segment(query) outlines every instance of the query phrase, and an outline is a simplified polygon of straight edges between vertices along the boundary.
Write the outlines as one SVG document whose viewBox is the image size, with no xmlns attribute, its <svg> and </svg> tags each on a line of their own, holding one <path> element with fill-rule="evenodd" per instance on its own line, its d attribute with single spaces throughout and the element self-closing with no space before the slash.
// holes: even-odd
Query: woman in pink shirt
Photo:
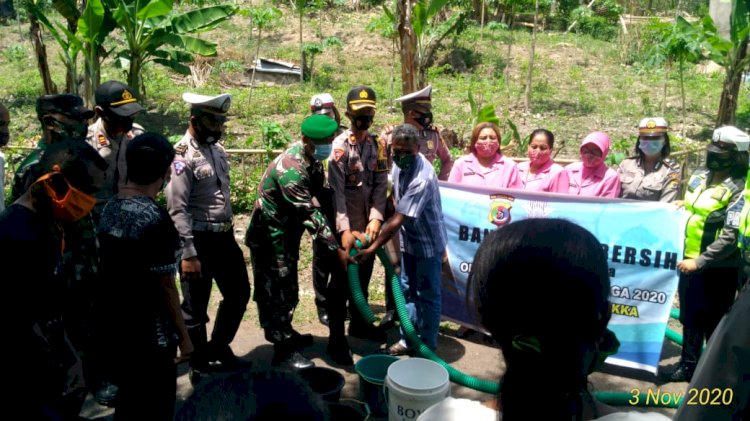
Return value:
<svg viewBox="0 0 750 421">
<path fill-rule="evenodd" d="M 552 160 L 551 155 L 554 145 L 554 135 L 549 131 L 545 129 L 536 129 L 531 134 L 527 153 L 529 160 L 518 164 L 519 178 L 521 185 L 525 190 L 538 191 L 561 193 L 568 193 L 569 185 L 568 175 L 561 166 L 557 164 Z"/>
<path fill-rule="evenodd" d="M 619 176 L 617 172 L 607 167 L 605 160 L 609 150 L 610 142 L 608 135 L 602 132 L 592 132 L 584 138 L 580 150 L 581 162 L 571 164 L 564 168 L 569 178 L 569 194 L 581 196 L 610 197 L 616 198 L 620 196 L 621 189 Z"/>
<path fill-rule="evenodd" d="M 503 188 L 521 188 L 517 166 L 514 161 L 503 156 L 499 148 L 500 142 L 500 130 L 494 123 L 484 122 L 475 126 L 472 132 L 471 153 L 456 160 L 450 173 L 448 180 L 450 182 L 479 186 Z"/>
</svg>

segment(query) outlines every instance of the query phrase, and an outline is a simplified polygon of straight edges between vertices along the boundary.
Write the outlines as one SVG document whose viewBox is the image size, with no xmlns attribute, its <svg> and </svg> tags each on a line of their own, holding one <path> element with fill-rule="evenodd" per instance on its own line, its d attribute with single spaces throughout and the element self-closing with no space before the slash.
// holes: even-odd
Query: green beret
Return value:
<svg viewBox="0 0 750 421">
<path fill-rule="evenodd" d="M 324 140 L 334 135 L 338 127 L 336 121 L 325 115 L 311 115 L 304 120 L 301 126 L 301 129 L 303 136 L 312 140 Z"/>
</svg>

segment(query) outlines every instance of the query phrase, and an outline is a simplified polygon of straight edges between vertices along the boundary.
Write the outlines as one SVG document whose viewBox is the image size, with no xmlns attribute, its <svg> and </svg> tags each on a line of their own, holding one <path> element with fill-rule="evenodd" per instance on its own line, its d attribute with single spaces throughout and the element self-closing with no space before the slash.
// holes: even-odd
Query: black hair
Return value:
<svg viewBox="0 0 750 421">
<path fill-rule="evenodd" d="M 237 420 L 274 421 L 290 420 L 299 421 L 321 421 L 329 419 L 329 413 L 324 402 L 297 373 L 274 370 L 254 373 L 247 370 L 237 372 L 225 377 L 218 377 L 197 387 L 175 416 L 175 420 L 182 421 L 220 420 L 227 421 Z"/>
<path fill-rule="evenodd" d="M 661 150 L 661 158 L 664 159 L 670 156 L 671 151 L 670 140 L 669 135 L 665 132 L 664 134 L 665 142 Z M 638 157 L 642 160 L 645 158 L 645 154 L 641 151 L 639 147 L 640 143 L 640 134 L 637 138 L 635 145 L 635 152 Z"/>
<path fill-rule="evenodd" d="M 77 139 L 66 139 L 49 145 L 45 148 L 35 169 L 32 176 L 35 180 L 43 175 L 56 170 L 55 166 L 59 167 L 66 180 L 75 188 L 89 194 L 93 194 L 98 190 L 95 177 L 92 170 L 104 172 L 107 167 L 107 163 L 92 146 L 85 142 Z"/>
<path fill-rule="evenodd" d="M 127 180 L 140 185 L 148 185 L 164 176 L 168 168 L 172 163 L 175 156 L 175 152 L 173 147 L 165 137 L 157 133 L 148 132 L 136 136 L 128 145 L 126 151 L 127 175 Z"/>
<path fill-rule="evenodd" d="M 605 332 L 611 314 L 608 301 L 610 286 L 606 256 L 599 241 L 587 230 L 571 222 L 560 219 L 525 219 L 505 226 L 489 234 L 479 246 L 468 281 L 467 299 L 483 324 L 500 344 L 507 366 L 500 392 L 504 420 L 529 419 L 580 419 L 583 408 L 583 398 L 590 399 L 587 389 L 587 375 L 593 364 L 591 356 Z M 539 384 L 545 384 L 547 405 L 539 405 Z"/>
<path fill-rule="evenodd" d="M 410 124 L 402 124 L 395 127 L 391 135 L 392 142 L 396 142 L 397 140 L 405 142 L 411 146 L 413 146 L 417 144 L 419 134 L 416 128 Z"/>
<path fill-rule="evenodd" d="M 539 134 L 543 134 L 546 136 L 548 145 L 551 150 L 554 146 L 555 139 L 554 134 L 550 131 L 546 129 L 542 128 L 538 128 L 531 132 L 529 139 L 529 144 L 533 138 L 537 135 Z"/>
<path fill-rule="evenodd" d="M 730 172 L 730 176 L 735 179 L 740 178 L 744 179 L 747 175 L 748 169 L 748 162 L 750 159 L 750 154 L 746 151 L 735 151 L 734 162 L 731 168 Z"/>
</svg>

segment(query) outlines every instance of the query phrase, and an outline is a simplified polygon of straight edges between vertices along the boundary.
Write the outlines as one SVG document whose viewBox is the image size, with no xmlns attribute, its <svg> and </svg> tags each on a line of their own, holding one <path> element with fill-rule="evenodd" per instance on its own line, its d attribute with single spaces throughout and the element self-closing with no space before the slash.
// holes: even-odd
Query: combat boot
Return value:
<svg viewBox="0 0 750 421">
<path fill-rule="evenodd" d="M 313 367 L 316 365 L 311 361 L 300 354 L 294 341 L 290 339 L 287 339 L 274 344 L 274 355 L 272 361 L 272 365 L 281 369 L 295 371 Z"/>
</svg>

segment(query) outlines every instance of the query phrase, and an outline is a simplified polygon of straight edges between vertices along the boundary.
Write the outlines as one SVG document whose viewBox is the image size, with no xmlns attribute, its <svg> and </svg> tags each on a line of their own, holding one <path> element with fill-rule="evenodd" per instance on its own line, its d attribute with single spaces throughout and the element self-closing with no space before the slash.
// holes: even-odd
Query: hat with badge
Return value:
<svg viewBox="0 0 750 421">
<path fill-rule="evenodd" d="M 322 141 L 331 138 L 336 132 L 339 126 L 336 121 L 325 115 L 319 114 L 315 114 L 305 118 L 301 126 L 301 131 L 303 136 L 314 141 Z"/>
<path fill-rule="evenodd" d="M 396 98 L 395 101 L 401 103 L 402 109 L 406 109 L 419 106 L 423 106 L 429 108 L 432 106 L 431 100 L 432 86 L 428 85 L 422 89 L 412 93 Z"/>
<path fill-rule="evenodd" d="M 365 108 L 371 108 L 376 109 L 376 95 L 372 88 L 365 86 L 356 86 L 349 91 L 346 98 L 347 104 L 347 108 L 352 111 L 356 111 Z"/>
<path fill-rule="evenodd" d="M 313 96 L 310 101 L 310 109 L 313 114 L 325 114 L 332 111 L 335 105 L 333 97 L 327 93 L 322 93 Z"/>
<path fill-rule="evenodd" d="M 54 95 L 45 95 L 38 98 L 36 105 L 36 110 L 38 118 L 41 122 L 45 115 L 54 114 L 61 114 L 77 120 L 86 120 L 95 117 L 95 112 L 87 108 L 83 104 L 83 100 L 79 96 L 70 94 L 56 94 Z"/>
<path fill-rule="evenodd" d="M 656 137 L 664 135 L 668 130 L 668 124 L 666 120 L 662 117 L 648 117 L 642 119 L 639 124 L 638 131 L 639 129 L 639 136 L 644 137 Z"/>
<path fill-rule="evenodd" d="M 183 100 L 188 103 L 193 107 L 197 107 L 204 111 L 207 111 L 216 114 L 226 114 L 230 108 L 231 102 L 231 94 L 222 94 L 215 96 L 210 96 L 191 93 L 184 93 L 182 96 Z"/>
<path fill-rule="evenodd" d="M 736 145 L 737 151 L 748 151 L 748 147 L 750 146 L 750 137 L 748 134 L 734 126 L 723 126 L 714 130 L 712 138 L 712 142 L 722 142 Z M 709 145 L 707 150 L 716 151 L 714 145 Z"/>
<path fill-rule="evenodd" d="M 95 96 L 96 105 L 114 113 L 121 117 L 130 117 L 144 109 L 138 103 L 133 89 L 121 82 L 112 80 L 103 83 L 96 89 Z"/>
</svg>

